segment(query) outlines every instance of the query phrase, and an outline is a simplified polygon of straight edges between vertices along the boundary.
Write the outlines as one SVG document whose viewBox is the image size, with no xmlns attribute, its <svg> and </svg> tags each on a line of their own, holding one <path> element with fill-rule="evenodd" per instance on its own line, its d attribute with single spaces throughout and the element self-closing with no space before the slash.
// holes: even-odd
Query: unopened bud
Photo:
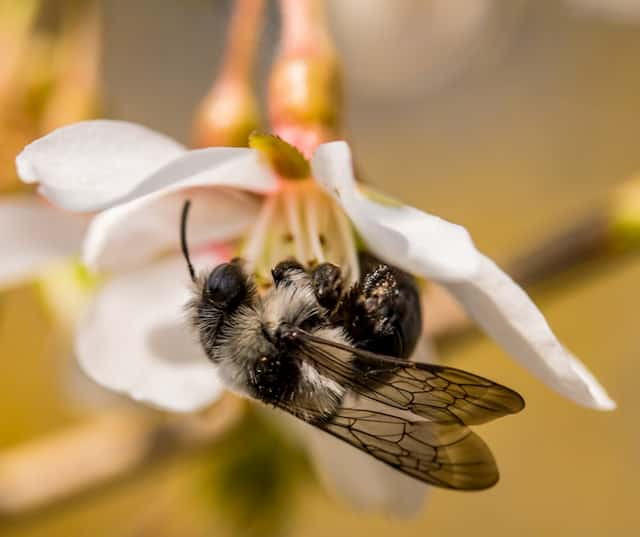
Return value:
<svg viewBox="0 0 640 537">
<path fill-rule="evenodd" d="M 326 54 L 310 56 L 300 55 L 284 57 L 277 62 L 271 76 L 269 92 L 269 110 L 273 124 L 291 124 L 318 125 L 336 131 L 339 126 L 342 98 L 339 68 L 335 57 L 328 50 Z"/>
<path fill-rule="evenodd" d="M 250 87 L 246 83 L 232 81 L 216 86 L 204 99 L 195 117 L 193 147 L 226 146 L 247 146 L 249 135 L 258 127 L 260 120 L 258 104 Z"/>
</svg>

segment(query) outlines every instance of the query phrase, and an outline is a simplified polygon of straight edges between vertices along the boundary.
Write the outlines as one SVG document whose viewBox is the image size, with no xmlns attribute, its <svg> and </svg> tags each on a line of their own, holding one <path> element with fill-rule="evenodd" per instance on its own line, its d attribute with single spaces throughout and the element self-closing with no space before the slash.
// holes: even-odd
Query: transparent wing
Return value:
<svg viewBox="0 0 640 537">
<path fill-rule="evenodd" d="M 451 367 L 421 363 L 380 355 L 314 336 L 301 330 L 296 330 L 292 336 L 300 342 L 299 352 L 320 371 L 344 385 L 354 392 L 385 405 L 409 412 L 439 424 L 459 424 L 472 425 L 484 423 L 502 416 L 519 412 L 524 408 L 524 400 L 517 392 L 485 378 Z"/>
<path fill-rule="evenodd" d="M 279 407 L 344 441 L 396 469 L 423 482 L 439 487 L 461 490 L 479 490 L 489 488 L 498 481 L 499 475 L 493 456 L 483 440 L 463 425 L 456 424 L 444 425 L 431 422 L 408 419 L 404 417 L 370 410 L 343 408 L 325 420 L 319 415 L 313 420 L 313 411 L 296 409 L 283 401 Z"/>
</svg>

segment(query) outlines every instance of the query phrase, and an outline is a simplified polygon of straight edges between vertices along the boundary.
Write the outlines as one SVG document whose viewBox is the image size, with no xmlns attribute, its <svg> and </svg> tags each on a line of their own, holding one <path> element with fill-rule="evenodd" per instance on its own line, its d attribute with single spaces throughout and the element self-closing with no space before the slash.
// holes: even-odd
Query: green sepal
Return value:
<svg viewBox="0 0 640 537">
<path fill-rule="evenodd" d="M 252 133 L 249 137 L 249 147 L 257 150 L 261 152 L 267 160 L 269 164 L 280 177 L 295 180 L 308 178 L 311 174 L 310 163 L 298 149 L 281 138 L 275 135 L 267 134 Z"/>
<path fill-rule="evenodd" d="M 72 325 L 79 314 L 83 311 L 91 296 L 101 282 L 100 278 L 89 271 L 79 259 L 71 258 L 49 264 L 46 271 L 35 280 L 37 295 L 55 321 Z"/>
</svg>

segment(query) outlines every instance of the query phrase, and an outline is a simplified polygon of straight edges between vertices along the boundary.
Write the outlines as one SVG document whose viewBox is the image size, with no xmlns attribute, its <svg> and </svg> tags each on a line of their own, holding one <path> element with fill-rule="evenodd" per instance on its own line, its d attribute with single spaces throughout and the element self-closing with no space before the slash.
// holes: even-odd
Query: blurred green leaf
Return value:
<svg viewBox="0 0 640 537">
<path fill-rule="evenodd" d="M 290 514 L 296 507 L 297 488 L 306 480 L 312 478 L 307 458 L 300 446 L 295 445 L 283 431 L 259 409 L 252 408 L 238 426 L 219 444 L 210 453 L 211 466 L 205 480 L 206 498 L 216 503 L 216 509 L 225 514 L 232 534 L 243 537 L 284 535 Z"/>
</svg>

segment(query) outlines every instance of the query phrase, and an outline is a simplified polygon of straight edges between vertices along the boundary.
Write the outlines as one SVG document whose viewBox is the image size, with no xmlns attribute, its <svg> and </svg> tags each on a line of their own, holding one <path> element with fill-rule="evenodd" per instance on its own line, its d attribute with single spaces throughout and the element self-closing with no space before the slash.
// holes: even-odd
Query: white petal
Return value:
<svg viewBox="0 0 640 537">
<path fill-rule="evenodd" d="M 309 427 L 307 431 L 310 449 L 320 476 L 328 488 L 347 500 L 357 509 L 368 511 L 379 511 L 401 517 L 409 517 L 415 515 L 424 505 L 429 487 L 422 483 L 401 473 L 342 441 L 314 428 Z"/>
<path fill-rule="evenodd" d="M 160 263 L 154 264 L 109 280 L 99 292 L 84 319 L 80 322 L 76 332 L 76 351 L 81 366 L 88 375 L 101 385 L 129 395 L 138 400 L 173 411 L 192 411 L 210 404 L 221 395 L 223 388 L 215 368 L 205 356 L 192 331 L 188 328 L 184 306 L 190 296 L 187 271 L 183 259 L 174 258 Z M 206 266 L 214 266 L 219 260 L 208 256 Z M 197 263 L 202 264 L 206 260 L 198 258 Z"/>
<path fill-rule="evenodd" d="M 119 121 L 97 120 L 77 123 L 57 129 L 25 147 L 16 159 L 18 174 L 27 183 L 40 183 L 40 191 L 54 203 L 69 210 L 82 211 L 93 211 L 108 205 L 115 199 L 127 193 L 153 172 L 184 153 L 185 149 L 182 145 L 168 137 L 136 124 Z"/>
<path fill-rule="evenodd" d="M 315 178 L 337 199 L 355 225 L 372 252 L 385 259 L 392 260 L 402 260 L 404 269 L 443 281 L 452 281 L 468 278 L 477 271 L 478 259 L 477 251 L 465 228 L 407 206 L 382 205 L 365 198 L 357 189 L 354 178 L 350 151 L 346 142 L 333 142 L 320 146 L 312 158 L 312 167 Z"/>
<path fill-rule="evenodd" d="M 82 217 L 71 215 L 49 206 L 34 196 L 20 196 L 6 197 L 0 201 L 0 286 L 8 286 L 33 277 L 44 270 L 48 264 L 67 257 L 79 254 L 82 237 L 89 222 Z"/>
<path fill-rule="evenodd" d="M 123 407 L 126 405 L 133 406 L 138 405 L 128 397 L 104 387 L 94 381 L 87 376 L 74 356 L 66 356 L 62 365 L 61 377 L 60 381 L 64 391 L 65 397 L 74 407 L 74 411 L 79 412 L 85 412 L 89 413 L 101 410 L 113 409 L 116 405 Z"/>
<path fill-rule="evenodd" d="M 130 268 L 179 246 L 179 217 L 183 201 L 189 197 L 193 201 L 189 224 L 189 245 L 196 248 L 200 242 L 230 240 L 245 231 L 255 217 L 258 209 L 258 200 L 243 191 L 247 190 L 257 193 L 264 193 L 277 189 L 277 181 L 269 168 L 263 164 L 259 154 L 254 150 L 238 148 L 210 148 L 189 152 L 152 175 L 126 196 L 118 201 L 123 203 L 98 215 L 92 223 L 84 246 L 84 260 L 91 268 L 103 270 Z"/>
<path fill-rule="evenodd" d="M 118 205 L 155 192 L 160 193 L 190 187 L 208 187 L 212 186 L 223 187 L 231 187 L 262 194 L 273 191 L 278 188 L 278 182 L 270 167 L 265 164 L 259 152 L 253 149 L 232 147 L 212 147 L 188 151 L 163 167 L 148 176 L 125 195 L 117 200 Z"/>
<path fill-rule="evenodd" d="M 245 193 L 228 189 L 198 188 L 170 192 L 162 191 L 104 211 L 95 217 L 91 223 L 83 246 L 83 257 L 86 264 L 95 271 L 123 271 L 149 262 L 168 251 L 179 251 L 179 225 L 182 206 L 185 199 L 192 199 L 192 204 L 188 225 L 188 242 L 192 252 L 204 242 L 220 242 L 230 240 L 238 236 L 249 227 L 255 218 L 259 205 L 259 201 Z"/>
<path fill-rule="evenodd" d="M 389 262 L 411 272 L 438 281 L 450 290 L 479 324 L 518 361 L 561 394 L 583 405 L 601 409 L 613 409 L 615 405 L 603 388 L 580 362 L 563 347 L 552 332 L 543 316 L 524 291 L 490 260 L 478 251 L 464 229 L 410 207 L 381 205 L 365 198 L 359 193 L 355 185 L 349 148 L 343 141 L 320 146 L 312 160 L 314 175 L 341 204 L 363 237 L 371 251 Z"/>
<path fill-rule="evenodd" d="M 465 282 L 447 284 L 448 288 L 480 326 L 497 341 L 524 366 L 559 393 L 585 406 L 606 410 L 614 409 L 616 405 L 609 397 L 604 389 L 582 363 L 569 352 L 556 338 L 542 314 L 524 291 L 490 259 L 480 253 L 480 264 L 478 272 L 473 278 Z"/>
</svg>

